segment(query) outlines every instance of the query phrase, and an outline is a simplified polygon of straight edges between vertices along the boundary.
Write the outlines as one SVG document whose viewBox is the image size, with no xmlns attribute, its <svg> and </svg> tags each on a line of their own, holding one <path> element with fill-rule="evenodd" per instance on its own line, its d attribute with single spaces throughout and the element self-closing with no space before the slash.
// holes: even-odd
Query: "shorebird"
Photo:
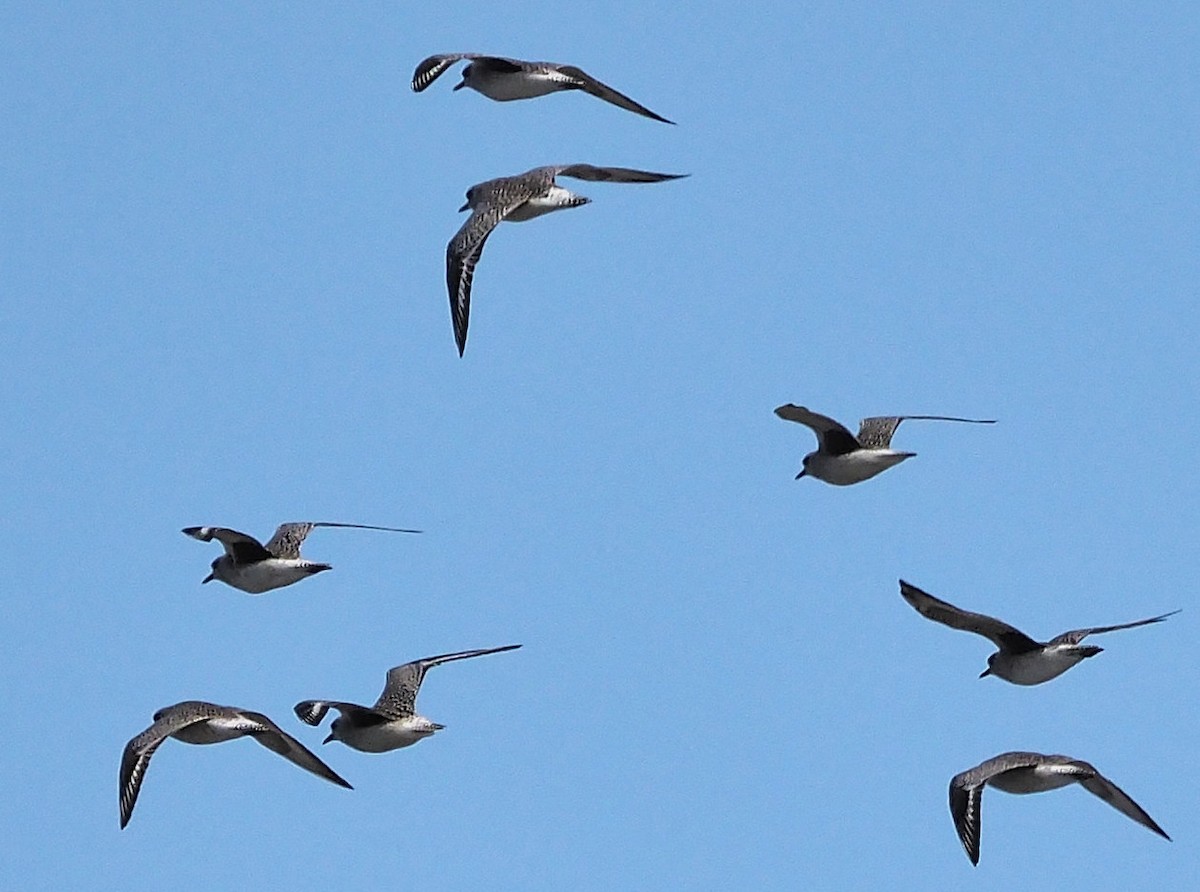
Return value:
<svg viewBox="0 0 1200 892">
<path fill-rule="evenodd" d="M 956 629 L 972 632 L 990 639 L 999 650 L 988 657 L 988 668 L 981 673 L 980 678 L 992 675 L 1018 685 L 1037 685 L 1055 678 L 1085 659 L 1103 651 L 1099 646 L 1079 644 L 1088 636 L 1160 622 L 1181 611 L 1177 610 L 1158 616 L 1116 625 L 1084 628 L 1065 632 L 1046 642 L 1036 641 L 1008 624 L 989 616 L 966 611 L 939 599 L 901 579 L 899 583 L 902 597 L 924 617 Z"/>
<path fill-rule="evenodd" d="M 364 752 L 381 753 L 411 745 L 446 727 L 415 713 L 415 700 L 427 670 L 443 663 L 518 649 L 522 645 L 516 644 L 501 647 L 471 650 L 428 657 L 397 666 L 388 671 L 384 691 L 372 707 L 331 700 L 306 700 L 295 705 L 294 710 L 299 718 L 309 725 L 318 726 L 330 708 L 338 709 L 341 715 L 332 722 L 329 735 L 322 743 L 338 740 L 353 748 Z"/>
<path fill-rule="evenodd" d="M 448 244 L 446 256 L 447 281 L 456 343 L 461 357 L 465 349 L 473 275 L 487 238 L 501 221 L 523 222 L 554 211 L 586 204 L 590 199 L 570 192 L 556 183 L 556 176 L 566 176 L 588 181 L 605 181 L 625 183 L 652 183 L 680 178 L 687 175 L 658 173 L 625 168 L 601 167 L 585 164 L 540 167 L 514 176 L 498 178 L 474 185 L 466 193 L 466 202 L 458 211 L 472 210 L 471 215 Z"/>
<path fill-rule="evenodd" d="M 958 835 L 972 864 L 978 865 L 980 850 L 980 807 L 984 785 L 990 785 L 1008 793 L 1027 794 L 1048 791 L 1073 783 L 1078 783 L 1128 817 L 1168 840 L 1169 836 L 1138 804 L 1088 762 L 1061 755 L 1046 755 L 1029 752 L 1008 752 L 987 760 L 976 767 L 956 775 L 950 782 L 949 791 L 950 808 Z"/>
<path fill-rule="evenodd" d="M 468 87 L 494 100 L 505 101 L 533 98 L 561 91 L 581 90 L 619 107 L 663 123 L 675 124 L 589 75 L 578 67 L 550 62 L 535 62 L 469 53 L 431 55 L 416 67 L 411 83 L 414 93 L 423 91 L 451 66 L 461 60 L 469 60 L 469 64 L 463 69 L 461 82 L 455 86 L 454 91 Z"/>
<path fill-rule="evenodd" d="M 127 743 L 122 756 L 119 787 L 120 825 L 122 829 L 128 824 L 151 758 L 158 747 L 169 737 L 191 744 L 213 744 L 248 736 L 302 768 L 348 790 L 353 788 L 314 754 L 263 714 L 201 701 L 184 701 L 155 711 L 152 725 Z"/>
<path fill-rule="evenodd" d="M 353 528 L 408 533 L 420 533 L 416 530 L 331 522 L 296 522 L 281 524 L 265 546 L 251 536 L 228 528 L 204 526 L 183 528 L 183 533 L 201 541 L 216 539 L 224 545 L 225 553 L 212 562 L 210 574 L 202 580 L 202 585 L 215 579 L 250 594 L 259 594 L 294 583 L 309 576 L 332 568 L 332 564 L 309 561 L 300 556 L 301 544 L 312 530 L 319 527 Z"/>
<path fill-rule="evenodd" d="M 802 424 L 812 429 L 818 438 L 818 450 L 803 457 L 802 468 L 795 479 L 811 476 L 830 484 L 842 486 L 862 482 L 917 454 L 895 451 L 890 448 L 891 439 L 901 422 L 908 420 L 934 420 L 993 425 L 995 419 L 976 419 L 931 415 L 882 416 L 862 419 L 857 437 L 835 420 L 795 404 L 786 404 L 773 410 L 780 418 Z"/>
</svg>

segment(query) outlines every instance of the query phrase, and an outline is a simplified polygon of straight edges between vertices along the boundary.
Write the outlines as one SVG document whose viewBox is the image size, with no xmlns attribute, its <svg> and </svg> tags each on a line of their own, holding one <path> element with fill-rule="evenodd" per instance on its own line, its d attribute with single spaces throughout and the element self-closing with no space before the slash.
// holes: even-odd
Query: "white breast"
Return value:
<svg viewBox="0 0 1200 892">
<path fill-rule="evenodd" d="M 532 72 L 505 73 L 501 74 L 491 72 L 481 75 L 473 67 L 467 77 L 467 85 L 493 100 L 506 101 L 539 97 L 562 89 L 561 80 L 548 73 Z"/>
<path fill-rule="evenodd" d="M 805 468 L 808 474 L 833 485 L 849 485 L 864 481 L 911 457 L 913 453 L 896 452 L 891 450 L 870 450 L 862 449 L 844 455 L 832 456 L 816 453 L 811 456 Z"/>
</svg>

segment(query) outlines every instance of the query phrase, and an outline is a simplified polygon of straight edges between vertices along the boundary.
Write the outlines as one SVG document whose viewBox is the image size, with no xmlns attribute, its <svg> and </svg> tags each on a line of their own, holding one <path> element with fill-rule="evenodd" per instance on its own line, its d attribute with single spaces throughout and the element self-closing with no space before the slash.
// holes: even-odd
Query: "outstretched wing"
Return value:
<svg viewBox="0 0 1200 892">
<path fill-rule="evenodd" d="M 774 412 L 780 418 L 802 424 L 810 428 L 817 435 L 820 451 L 830 455 L 840 455 L 855 451 L 860 448 L 859 442 L 849 430 L 833 419 L 794 404 L 786 404 L 776 408 Z"/>
<path fill-rule="evenodd" d="M 1098 772 L 1093 766 L 1086 762 L 1078 761 L 1080 767 L 1090 771 L 1091 775 L 1079 781 L 1083 787 L 1128 817 L 1170 841 L 1169 835 L 1130 797 L 1114 783 Z"/>
<path fill-rule="evenodd" d="M 624 109 L 660 122 L 671 124 L 676 123 L 661 116 L 591 76 L 578 67 L 569 65 L 559 65 L 555 67 L 559 73 L 569 79 L 568 83 L 594 96 Z"/>
<path fill-rule="evenodd" d="M 415 701 L 427 670 L 444 663 L 517 649 L 522 646 L 518 644 L 493 648 L 477 649 L 428 657 L 397 666 L 389 670 L 384 690 L 372 708 L 376 711 L 397 718 L 415 715 Z"/>
<path fill-rule="evenodd" d="M 124 829 L 130 820 L 147 768 L 156 749 L 170 736 L 185 727 L 224 714 L 220 707 L 196 701 L 188 701 L 159 711 L 152 725 L 129 741 L 123 751 L 120 769 L 119 788 L 120 828 Z"/>
<path fill-rule="evenodd" d="M 980 856 L 981 802 L 984 788 L 982 784 L 971 786 L 963 786 L 960 775 L 951 780 L 949 791 L 950 808 L 958 836 L 972 864 L 977 866 Z"/>
<path fill-rule="evenodd" d="M 450 67 L 459 61 L 466 59 L 474 59 L 481 58 L 476 54 L 468 53 L 435 54 L 421 61 L 414 71 L 411 82 L 411 87 L 414 92 L 422 92 Z"/>
<path fill-rule="evenodd" d="M 448 244 L 446 255 L 446 276 L 455 340 L 460 356 L 464 354 L 467 335 L 473 277 L 487 239 L 498 224 L 516 208 L 533 195 L 531 190 L 528 194 L 514 194 L 502 204 L 487 204 L 475 210 Z"/>
<path fill-rule="evenodd" d="M 205 527 L 189 527 L 182 530 L 184 534 L 201 541 L 218 540 L 235 563 L 251 563 L 269 558 L 271 554 L 256 538 L 229 528 L 203 526 Z"/>
<path fill-rule="evenodd" d="M 1180 609 L 1165 614 L 1142 620 L 1121 624 L 1099 627 L 1092 627 L 1068 631 L 1061 634 L 1052 639 L 1050 644 L 1077 644 L 1088 636 L 1094 634 L 1098 634 L 1161 622 L 1167 618 L 1180 612 Z"/>
<path fill-rule="evenodd" d="M 345 528 L 410 533 L 420 533 L 420 530 L 385 527 L 381 526 L 334 522 L 294 522 L 280 525 L 264 548 L 272 556 L 279 558 L 299 559 L 302 543 L 314 528 Z"/>
<path fill-rule="evenodd" d="M 247 732 L 259 743 L 307 771 L 345 788 L 352 789 L 351 785 L 338 775 L 325 763 L 297 740 L 285 732 L 265 715 L 257 712 L 243 711 L 242 715 L 253 722 L 255 726 L 248 727 Z"/>
<path fill-rule="evenodd" d="M 553 171 L 555 175 L 562 175 L 587 181 L 633 183 L 651 183 L 688 177 L 688 174 L 672 174 L 617 167 L 604 167 L 585 164 L 552 166 L 546 169 Z"/>
<path fill-rule="evenodd" d="M 900 591 L 905 600 L 924 617 L 956 629 L 972 632 L 988 638 L 1001 650 L 1011 653 L 1019 653 L 1039 649 L 1042 645 L 1008 624 L 989 616 L 967 611 L 941 600 L 903 580 L 899 580 Z"/>
<path fill-rule="evenodd" d="M 907 420 L 935 420 L 982 424 L 993 424 L 997 421 L 992 419 L 983 420 L 957 417 L 926 415 L 908 415 L 906 416 L 884 416 L 863 418 L 860 424 L 858 439 L 864 448 L 886 449 L 890 447 L 891 438 L 901 422 Z"/>
</svg>

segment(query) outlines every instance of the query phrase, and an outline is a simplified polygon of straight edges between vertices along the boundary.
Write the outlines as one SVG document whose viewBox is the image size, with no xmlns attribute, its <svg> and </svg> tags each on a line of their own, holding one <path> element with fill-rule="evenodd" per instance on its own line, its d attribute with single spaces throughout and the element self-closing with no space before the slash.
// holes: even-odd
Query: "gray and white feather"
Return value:
<svg viewBox="0 0 1200 892">
<path fill-rule="evenodd" d="M 124 749 L 120 768 L 119 791 L 120 825 L 122 829 L 128 824 L 151 758 L 159 746 L 169 737 L 191 744 L 213 744 L 248 736 L 302 768 L 337 785 L 351 789 L 351 785 L 339 776 L 314 754 L 261 713 L 199 701 L 184 701 L 157 711 L 150 727 L 130 740 Z"/>
<path fill-rule="evenodd" d="M 988 657 L 988 667 L 979 677 L 993 675 L 1014 684 L 1027 686 L 1041 684 L 1062 674 L 1083 660 L 1103 652 L 1101 647 L 1080 644 L 1088 636 L 1161 622 L 1180 611 L 1174 611 L 1146 619 L 1108 626 L 1082 628 L 1064 632 L 1045 642 L 1034 640 L 1010 625 L 987 615 L 969 612 L 937 598 L 901 579 L 899 584 L 902 597 L 923 616 L 952 628 L 975 633 L 991 640 L 999 650 Z"/>
<path fill-rule="evenodd" d="M 1008 752 L 989 759 L 977 766 L 955 776 L 949 784 L 949 805 L 958 836 L 972 864 L 978 865 L 980 852 L 981 808 L 983 788 L 988 785 L 1009 793 L 1026 794 L 1048 791 L 1074 783 L 1078 783 L 1128 817 L 1166 839 L 1171 838 L 1136 802 L 1088 762 L 1061 755 L 1047 755 L 1031 752 Z"/>
<path fill-rule="evenodd" d="M 511 101 L 538 97 L 561 91 L 582 91 L 621 108 L 663 123 L 674 123 L 600 81 L 575 66 L 551 62 L 528 61 L 471 53 L 451 53 L 430 56 L 417 65 L 410 84 L 414 92 L 422 92 L 453 65 L 462 60 L 470 62 L 462 71 L 462 80 L 454 89 L 470 88 L 495 101 Z"/>
<path fill-rule="evenodd" d="M 300 553 L 301 545 L 311 531 L 319 527 L 349 528 L 408 533 L 420 533 L 415 530 L 356 524 L 328 522 L 295 522 L 281 524 L 265 546 L 248 534 L 227 528 L 206 526 L 183 528 L 182 533 L 201 541 L 218 540 L 226 552 L 211 563 L 211 572 L 201 583 L 218 580 L 250 594 L 259 594 L 294 583 L 309 576 L 333 568 L 330 564 L 305 560 Z"/>
<path fill-rule="evenodd" d="M 373 706 L 367 707 L 345 701 L 323 700 L 306 700 L 295 705 L 294 710 L 299 718 L 309 725 L 319 726 L 331 707 L 341 714 L 332 722 L 329 735 L 322 743 L 338 740 L 357 750 L 374 753 L 386 752 L 411 745 L 446 727 L 415 713 L 415 702 L 426 672 L 431 668 L 449 662 L 518 649 L 520 644 L 491 648 L 477 649 L 432 656 L 406 663 L 389 670 L 383 691 Z"/>
<path fill-rule="evenodd" d="M 446 275 L 455 339 L 460 356 L 465 350 L 474 273 L 487 239 L 501 221 L 523 222 L 555 211 L 587 204 L 591 199 L 573 193 L 557 184 L 556 177 L 563 176 L 594 182 L 653 183 L 681 178 L 687 175 L 659 173 L 626 168 L 574 164 L 538 167 L 518 175 L 493 179 L 472 186 L 466 193 L 466 202 L 458 211 L 472 210 L 471 215 L 448 243 L 446 255 Z"/>
<path fill-rule="evenodd" d="M 801 471 L 796 475 L 796 479 L 808 476 L 839 486 L 850 485 L 864 481 L 915 455 L 911 452 L 900 452 L 890 449 L 891 438 L 902 421 L 909 420 L 933 420 L 980 424 L 994 424 L 995 419 L 976 419 L 935 415 L 914 415 L 869 417 L 862 420 L 857 437 L 834 419 L 793 404 L 785 404 L 773 410 L 778 417 L 805 425 L 818 436 L 818 449 L 803 458 Z"/>
</svg>

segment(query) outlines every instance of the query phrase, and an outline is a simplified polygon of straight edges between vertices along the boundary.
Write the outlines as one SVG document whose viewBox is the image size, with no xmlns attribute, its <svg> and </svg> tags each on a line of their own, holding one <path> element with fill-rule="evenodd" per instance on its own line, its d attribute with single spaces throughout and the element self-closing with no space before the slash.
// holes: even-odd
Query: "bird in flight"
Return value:
<svg viewBox="0 0 1200 892">
<path fill-rule="evenodd" d="M 411 745 L 446 727 L 417 714 L 415 710 L 415 701 L 427 670 L 444 663 L 519 649 L 520 644 L 491 648 L 470 650 L 427 657 L 392 668 L 387 674 L 385 688 L 373 706 L 367 707 L 343 701 L 321 700 L 306 700 L 295 705 L 294 710 L 300 719 L 309 725 L 318 726 L 331 707 L 341 713 L 331 724 L 330 733 L 323 743 L 337 740 L 362 752 L 381 753 Z"/>
<path fill-rule="evenodd" d="M 993 425 L 995 419 L 976 419 L 931 415 L 915 415 L 868 417 L 862 420 L 857 437 L 834 419 L 793 404 L 785 404 L 773 410 L 780 418 L 802 424 L 813 430 L 818 439 L 818 449 L 803 457 L 801 470 L 795 479 L 811 476 L 830 484 L 844 486 L 862 482 L 917 454 L 890 449 L 891 438 L 902 421 L 909 420 L 934 420 Z"/>
<path fill-rule="evenodd" d="M 124 749 L 120 769 L 119 793 L 120 825 L 123 830 L 129 821 L 151 758 L 159 746 L 169 737 L 191 744 L 213 744 L 248 736 L 302 768 L 337 785 L 350 789 L 351 785 L 338 775 L 314 754 L 263 714 L 201 701 L 184 701 L 157 711 L 150 727 L 130 740 Z"/>
<path fill-rule="evenodd" d="M 1174 611 L 1154 617 L 1116 625 L 1083 628 L 1065 632 L 1046 642 L 1036 641 L 1008 624 L 987 615 L 969 612 L 939 599 L 901 579 L 899 583 L 902 597 L 924 617 L 956 629 L 967 631 L 986 637 L 999 649 L 988 657 L 988 667 L 979 677 L 993 675 L 1014 684 L 1030 686 L 1040 684 L 1055 678 L 1085 659 L 1102 652 L 1102 647 L 1080 644 L 1089 635 L 1105 633 L 1160 622 L 1180 611 Z"/>
<path fill-rule="evenodd" d="M 458 211 L 472 210 L 471 214 L 448 244 L 446 255 L 446 276 L 455 338 L 460 356 L 465 352 L 473 277 L 486 240 L 501 221 L 522 222 L 559 210 L 587 204 L 590 199 L 573 193 L 555 183 L 559 175 L 588 181 L 630 183 L 652 183 L 681 178 L 685 174 L 667 174 L 624 168 L 573 164 L 539 167 L 521 174 L 489 180 L 472 186 L 466 193 L 466 202 Z"/>
<path fill-rule="evenodd" d="M 589 75 L 578 67 L 550 62 L 534 62 L 470 53 L 436 54 L 423 60 L 415 69 L 411 83 L 414 92 L 422 92 L 454 64 L 462 60 L 470 61 L 462 72 L 462 80 L 454 89 L 470 88 L 494 100 L 507 101 L 534 98 L 555 92 L 580 90 L 621 108 L 663 123 L 675 124 Z"/>
<path fill-rule="evenodd" d="M 983 789 L 987 784 L 1009 793 L 1026 794 L 1048 791 L 1073 783 L 1078 783 L 1128 817 L 1169 841 L 1169 836 L 1138 804 L 1088 762 L 1061 755 L 1046 755 L 1030 752 L 1008 752 L 989 759 L 977 766 L 954 776 L 949 785 L 950 810 L 961 842 L 972 864 L 978 865 L 980 853 L 980 812 Z"/>
<path fill-rule="evenodd" d="M 211 572 L 201 583 L 218 580 L 250 594 L 259 594 L 294 583 L 309 576 L 333 568 L 330 564 L 306 560 L 300 556 L 301 544 L 313 529 L 326 527 L 364 529 L 406 533 L 420 533 L 415 530 L 365 525 L 328 522 L 296 522 L 281 524 L 265 545 L 247 534 L 229 528 L 204 526 L 183 528 L 182 533 L 201 541 L 219 540 L 226 552 L 211 563 Z"/>
</svg>

